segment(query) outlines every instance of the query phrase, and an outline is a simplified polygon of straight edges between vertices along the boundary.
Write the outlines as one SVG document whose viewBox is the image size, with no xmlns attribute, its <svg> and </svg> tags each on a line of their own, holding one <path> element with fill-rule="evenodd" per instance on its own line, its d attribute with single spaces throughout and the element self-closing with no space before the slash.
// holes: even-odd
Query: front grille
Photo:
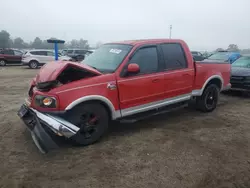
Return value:
<svg viewBox="0 0 250 188">
<path fill-rule="evenodd" d="M 249 89 L 250 89 L 250 80 L 243 76 L 231 76 L 230 81 L 232 89 L 233 88 Z"/>
<path fill-rule="evenodd" d="M 231 84 L 236 83 L 243 83 L 245 79 L 245 77 L 241 76 L 231 76 L 230 81 Z"/>
</svg>

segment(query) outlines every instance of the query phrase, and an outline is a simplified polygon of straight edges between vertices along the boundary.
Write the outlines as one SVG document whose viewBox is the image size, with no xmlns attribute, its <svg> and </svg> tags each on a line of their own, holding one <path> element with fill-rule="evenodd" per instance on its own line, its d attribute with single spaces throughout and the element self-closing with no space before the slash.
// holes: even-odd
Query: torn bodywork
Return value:
<svg viewBox="0 0 250 188">
<path fill-rule="evenodd" d="M 62 136 L 66 138 L 70 138 L 77 134 L 80 128 L 69 122 L 66 121 L 62 114 L 56 112 L 52 110 L 58 110 L 58 103 L 56 95 L 52 96 L 49 95 L 49 91 L 53 89 L 67 84 L 75 81 L 92 77 L 100 75 L 101 73 L 94 69 L 86 65 L 82 65 L 78 63 L 66 62 L 53 62 L 45 65 L 41 69 L 32 82 L 29 91 L 29 97 L 21 107 L 18 112 L 18 116 L 22 119 L 25 124 L 30 131 L 34 142 L 41 152 L 45 153 L 52 149 L 54 149 L 58 147 L 57 141 L 59 136 Z M 43 104 L 44 100 L 48 100 L 47 102 L 48 106 Z"/>
<path fill-rule="evenodd" d="M 79 129 L 78 127 L 63 119 L 58 116 L 47 114 L 49 113 L 42 113 L 32 108 L 30 108 L 25 104 L 23 104 L 18 112 L 18 116 L 22 119 L 25 124 L 30 131 L 35 144 L 42 153 L 47 153 L 49 150 L 54 149 L 58 147 L 57 143 L 57 139 L 55 135 L 59 136 L 63 136 L 67 138 L 71 138 L 73 136 L 77 133 Z"/>
<path fill-rule="evenodd" d="M 69 62 L 61 62 L 57 63 L 55 62 L 51 62 L 42 67 L 41 69 L 33 81 L 33 86 L 35 85 L 38 90 L 45 91 L 49 91 L 49 90 L 62 85 L 75 81 L 92 77 L 96 76 L 101 75 L 101 73 L 95 69 L 92 68 L 86 65 L 77 63 Z"/>
</svg>

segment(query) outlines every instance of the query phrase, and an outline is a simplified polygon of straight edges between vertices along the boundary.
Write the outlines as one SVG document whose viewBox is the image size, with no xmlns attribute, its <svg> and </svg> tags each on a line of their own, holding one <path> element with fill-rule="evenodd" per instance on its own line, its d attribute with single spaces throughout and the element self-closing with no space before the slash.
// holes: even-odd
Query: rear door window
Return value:
<svg viewBox="0 0 250 188">
<path fill-rule="evenodd" d="M 54 52 L 48 51 L 47 52 L 47 56 L 55 56 Z"/>
<path fill-rule="evenodd" d="M 162 49 L 163 54 L 165 63 L 165 69 L 167 70 L 171 70 L 187 68 L 188 66 L 186 59 L 186 57 L 181 45 L 177 43 L 169 43 L 167 44 L 162 44 L 160 45 Z"/>
<path fill-rule="evenodd" d="M 14 51 L 12 50 L 3 50 L 3 54 L 10 55 L 14 55 Z"/>
<path fill-rule="evenodd" d="M 45 51 L 31 51 L 30 53 L 33 55 L 43 56 L 47 56 L 47 52 Z"/>
</svg>

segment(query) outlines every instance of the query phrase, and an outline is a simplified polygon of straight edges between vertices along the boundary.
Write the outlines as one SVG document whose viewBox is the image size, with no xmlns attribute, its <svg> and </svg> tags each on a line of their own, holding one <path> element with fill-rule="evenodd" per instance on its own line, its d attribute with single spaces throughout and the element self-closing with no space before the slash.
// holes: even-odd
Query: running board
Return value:
<svg viewBox="0 0 250 188">
<path fill-rule="evenodd" d="M 153 116 L 159 115 L 162 114 L 169 112 L 175 111 L 188 106 L 188 101 L 184 102 L 182 102 L 171 105 L 157 109 L 142 113 L 140 113 L 135 115 L 129 116 L 119 120 L 122 123 L 134 123 L 141 120 L 149 118 Z"/>
</svg>

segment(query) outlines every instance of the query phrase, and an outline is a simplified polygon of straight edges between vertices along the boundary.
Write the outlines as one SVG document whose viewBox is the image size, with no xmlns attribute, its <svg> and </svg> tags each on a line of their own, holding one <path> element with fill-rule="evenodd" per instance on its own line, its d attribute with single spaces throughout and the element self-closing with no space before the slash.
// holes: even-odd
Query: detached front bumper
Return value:
<svg viewBox="0 0 250 188">
<path fill-rule="evenodd" d="M 38 148 L 42 153 L 46 153 L 50 150 L 58 148 L 57 142 L 56 139 L 57 136 L 63 136 L 67 138 L 70 138 L 77 133 L 79 129 L 78 127 L 63 119 L 57 116 L 51 115 L 46 113 L 42 113 L 32 108 L 29 108 L 27 105 L 23 104 L 19 110 L 18 112 L 18 116 L 22 119 L 25 124 L 30 131 L 34 142 Z"/>
</svg>

